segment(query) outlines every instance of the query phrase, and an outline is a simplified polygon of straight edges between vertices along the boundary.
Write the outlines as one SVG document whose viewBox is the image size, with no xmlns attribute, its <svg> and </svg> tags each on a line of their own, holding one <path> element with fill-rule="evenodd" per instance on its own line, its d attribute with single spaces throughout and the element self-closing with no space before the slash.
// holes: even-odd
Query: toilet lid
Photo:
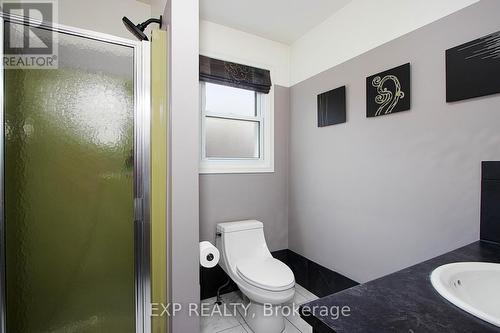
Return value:
<svg viewBox="0 0 500 333">
<path fill-rule="evenodd" d="M 242 279 L 253 285 L 266 290 L 275 291 L 281 291 L 289 289 L 294 286 L 295 282 L 293 273 L 289 267 L 282 262 L 272 257 L 268 257 L 266 258 L 256 258 L 241 260 L 236 265 L 237 272 Z"/>
</svg>

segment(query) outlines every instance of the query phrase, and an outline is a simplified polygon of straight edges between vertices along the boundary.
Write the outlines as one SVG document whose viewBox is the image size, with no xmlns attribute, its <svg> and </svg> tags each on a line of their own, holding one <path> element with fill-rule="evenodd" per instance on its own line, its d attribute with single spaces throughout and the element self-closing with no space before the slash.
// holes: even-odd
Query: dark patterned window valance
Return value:
<svg viewBox="0 0 500 333">
<path fill-rule="evenodd" d="M 225 85 L 265 93 L 269 93 L 271 85 L 270 71 L 253 67 L 225 61 L 200 55 L 199 76 L 201 81 Z"/>
</svg>

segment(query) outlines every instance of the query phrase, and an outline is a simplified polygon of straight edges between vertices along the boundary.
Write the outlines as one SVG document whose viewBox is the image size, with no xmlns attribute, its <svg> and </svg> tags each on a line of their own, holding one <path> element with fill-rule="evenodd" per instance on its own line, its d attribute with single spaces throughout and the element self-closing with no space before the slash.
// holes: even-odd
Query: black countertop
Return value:
<svg viewBox="0 0 500 333">
<path fill-rule="evenodd" d="M 441 332 L 460 332 L 475 333 L 500 332 L 500 328 L 483 321 L 454 306 L 439 295 L 432 286 L 430 280 L 430 273 L 436 268 L 444 264 L 455 262 L 478 261 L 500 263 L 500 245 L 486 242 L 476 242 L 469 245 L 416 265 L 386 276 L 303 305 L 301 309 L 301 317 L 311 325 L 316 332 L 367 332 L 371 333 L 386 332 Z M 338 307 L 348 306 L 350 309 L 349 316 L 341 316 L 335 317 L 317 310 L 311 316 L 311 309 L 315 306 Z"/>
</svg>

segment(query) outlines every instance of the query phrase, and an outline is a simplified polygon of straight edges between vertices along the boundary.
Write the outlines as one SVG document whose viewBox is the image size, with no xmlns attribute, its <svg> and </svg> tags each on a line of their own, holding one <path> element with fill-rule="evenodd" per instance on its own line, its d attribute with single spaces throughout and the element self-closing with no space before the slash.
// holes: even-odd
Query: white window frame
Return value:
<svg viewBox="0 0 500 333">
<path fill-rule="evenodd" d="M 215 174 L 238 173 L 269 173 L 274 172 L 274 92 L 272 87 L 269 94 L 256 93 L 256 117 L 250 117 L 222 114 L 215 112 L 206 110 L 205 82 L 200 82 L 200 103 L 201 125 L 200 170 L 200 174 Z M 248 121 L 256 121 L 260 123 L 259 140 L 259 158 L 210 158 L 206 157 L 206 127 L 205 125 L 207 116 L 225 119 L 230 119 Z"/>
</svg>

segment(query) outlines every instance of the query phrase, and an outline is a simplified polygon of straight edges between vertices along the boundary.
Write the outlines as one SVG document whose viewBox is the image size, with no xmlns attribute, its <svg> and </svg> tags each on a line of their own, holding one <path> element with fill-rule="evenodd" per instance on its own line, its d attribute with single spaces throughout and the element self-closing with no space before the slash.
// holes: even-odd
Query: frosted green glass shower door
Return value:
<svg viewBox="0 0 500 333">
<path fill-rule="evenodd" d="M 6 324 L 8 333 L 54 332 L 135 332 L 134 212 L 134 48 L 63 33 L 58 33 L 59 69 L 5 69 L 4 74 L 4 102 L 5 234 Z"/>
</svg>

